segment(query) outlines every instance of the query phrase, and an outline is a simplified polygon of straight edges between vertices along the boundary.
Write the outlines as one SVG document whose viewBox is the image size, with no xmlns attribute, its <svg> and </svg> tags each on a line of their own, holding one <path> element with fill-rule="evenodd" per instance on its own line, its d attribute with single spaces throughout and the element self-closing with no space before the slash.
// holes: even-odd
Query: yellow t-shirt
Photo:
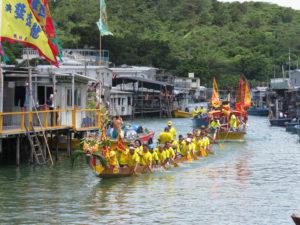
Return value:
<svg viewBox="0 0 300 225">
<path fill-rule="evenodd" d="M 152 154 L 149 152 L 143 152 L 140 160 L 140 163 L 142 166 L 151 165 L 152 161 Z"/>
<path fill-rule="evenodd" d="M 208 137 L 204 137 L 203 140 L 204 147 L 208 147 L 210 144 L 210 139 Z"/>
<path fill-rule="evenodd" d="M 143 146 L 140 146 L 136 148 L 135 151 L 137 154 L 142 154 L 143 152 Z"/>
<path fill-rule="evenodd" d="M 195 147 L 195 151 L 198 152 L 200 151 L 200 149 L 203 145 L 203 139 L 198 139 L 200 140 L 195 139 L 195 141 L 193 143 Z"/>
<path fill-rule="evenodd" d="M 157 153 L 159 160 L 159 162 L 160 164 L 164 163 L 167 158 L 167 154 L 166 151 L 161 151 L 163 152 L 158 151 Z"/>
<path fill-rule="evenodd" d="M 118 151 L 118 156 L 119 164 L 122 165 L 126 165 L 128 160 L 128 156 L 129 150 L 127 149 L 124 151 Z"/>
<path fill-rule="evenodd" d="M 173 139 L 172 134 L 169 132 L 163 132 L 159 135 L 158 139 L 160 144 L 165 144 L 167 142 L 171 142 Z"/>
<path fill-rule="evenodd" d="M 177 147 L 177 152 L 184 156 L 185 156 L 187 152 L 186 143 L 187 142 L 183 141 L 182 141 L 180 144 L 178 140 Z"/>
<path fill-rule="evenodd" d="M 169 132 L 172 136 L 172 139 L 173 141 L 176 137 L 176 133 L 177 135 L 176 129 L 173 127 L 171 127 L 169 131 Z"/>
<path fill-rule="evenodd" d="M 153 151 L 152 156 L 152 161 L 159 161 L 158 155 L 156 151 Z"/>
<path fill-rule="evenodd" d="M 117 155 L 116 151 L 112 150 L 111 150 L 109 154 L 109 162 L 110 166 L 116 166 L 120 165 L 118 163 Z"/>
<path fill-rule="evenodd" d="M 129 167 L 133 167 L 140 162 L 140 158 L 138 154 L 136 152 L 133 154 L 128 154 L 128 159 L 127 164 Z"/>
<path fill-rule="evenodd" d="M 220 120 L 214 121 L 214 120 L 210 123 L 210 127 L 213 128 L 215 128 L 216 129 L 220 127 L 221 125 L 219 121 Z"/>
<path fill-rule="evenodd" d="M 237 128 L 237 119 L 235 115 L 233 114 L 230 119 L 229 125 L 230 123 L 230 128 Z"/>
<path fill-rule="evenodd" d="M 172 147 L 171 147 L 168 149 L 167 150 L 169 154 L 169 158 L 174 158 L 175 157 L 175 153 Z"/>
</svg>

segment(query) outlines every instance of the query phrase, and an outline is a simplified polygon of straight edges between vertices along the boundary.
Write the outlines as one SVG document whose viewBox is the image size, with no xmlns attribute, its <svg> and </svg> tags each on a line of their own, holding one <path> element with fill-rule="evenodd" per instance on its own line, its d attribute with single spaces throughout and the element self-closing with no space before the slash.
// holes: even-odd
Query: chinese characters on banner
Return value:
<svg viewBox="0 0 300 225">
<path fill-rule="evenodd" d="M 31 46 L 39 51 L 40 55 L 44 56 L 51 64 L 57 65 L 58 63 L 56 57 L 57 53 L 52 44 L 50 40 L 45 33 L 30 7 L 28 0 L 0 0 L 2 5 L 1 10 L 2 21 L 0 35 L 1 33 L 1 38 L 7 40 L 11 42 L 17 41 L 22 43 L 27 46 Z M 38 14 L 41 18 L 46 17 L 45 11 L 44 7 L 40 7 L 41 4 L 36 7 Z M 33 0 L 31 2 L 38 2 L 40 1 Z"/>
</svg>

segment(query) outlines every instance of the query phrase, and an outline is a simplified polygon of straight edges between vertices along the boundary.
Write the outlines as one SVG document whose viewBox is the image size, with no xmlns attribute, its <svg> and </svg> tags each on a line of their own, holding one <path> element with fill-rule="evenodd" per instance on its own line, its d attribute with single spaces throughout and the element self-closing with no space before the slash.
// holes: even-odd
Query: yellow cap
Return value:
<svg viewBox="0 0 300 225">
<path fill-rule="evenodd" d="M 172 126 L 173 122 L 172 124 L 172 121 L 168 121 L 167 125 L 170 126 Z"/>
</svg>

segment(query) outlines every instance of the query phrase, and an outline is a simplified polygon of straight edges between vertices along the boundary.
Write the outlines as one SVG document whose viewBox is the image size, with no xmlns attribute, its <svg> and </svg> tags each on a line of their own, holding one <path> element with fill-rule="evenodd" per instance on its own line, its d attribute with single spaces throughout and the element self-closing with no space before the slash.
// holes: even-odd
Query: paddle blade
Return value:
<svg viewBox="0 0 300 225">
<path fill-rule="evenodd" d="M 224 144 L 219 144 L 220 149 L 223 150 L 224 150 Z"/>
</svg>

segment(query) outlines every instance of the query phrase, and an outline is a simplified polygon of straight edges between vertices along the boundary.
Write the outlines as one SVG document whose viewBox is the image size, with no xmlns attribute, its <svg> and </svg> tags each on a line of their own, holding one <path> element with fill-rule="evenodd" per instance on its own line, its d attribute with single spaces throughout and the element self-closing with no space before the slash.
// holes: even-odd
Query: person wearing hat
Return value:
<svg viewBox="0 0 300 225">
<path fill-rule="evenodd" d="M 137 169 L 138 165 L 140 162 L 140 158 L 137 152 L 136 153 L 135 148 L 132 144 L 132 146 L 130 146 L 129 151 L 127 163 L 128 167 L 130 168 L 132 173 L 135 174 L 137 173 Z"/>
<path fill-rule="evenodd" d="M 169 131 L 170 131 L 170 128 L 168 127 L 166 127 L 163 132 L 161 132 L 158 138 L 159 145 L 160 144 L 165 144 L 167 142 L 171 142 L 173 140 L 173 136 L 172 135 Z"/>
<path fill-rule="evenodd" d="M 174 129 L 172 121 L 168 121 L 167 125 L 169 129 L 169 131 L 171 134 L 173 139 L 171 140 L 175 140 L 176 136 L 177 133 L 175 127 Z"/>
</svg>

